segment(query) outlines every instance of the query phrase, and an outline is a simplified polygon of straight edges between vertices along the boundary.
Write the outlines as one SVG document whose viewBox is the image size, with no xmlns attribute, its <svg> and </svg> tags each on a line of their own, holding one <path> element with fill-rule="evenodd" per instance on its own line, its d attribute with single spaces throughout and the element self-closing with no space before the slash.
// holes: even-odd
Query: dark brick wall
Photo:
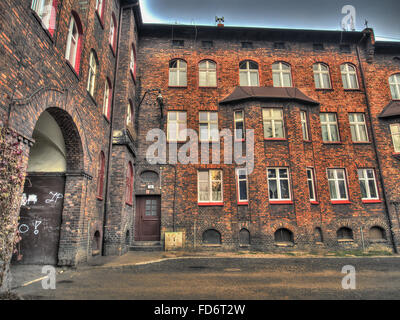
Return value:
<svg viewBox="0 0 400 320">
<path fill-rule="evenodd" d="M 84 0 L 58 1 L 56 29 L 54 35 L 50 36 L 31 9 L 31 0 L 7 0 L 0 3 L 1 20 L 0 45 L 2 58 L 0 62 L 0 112 L 1 124 L 4 125 L 8 111 L 11 105 L 10 127 L 27 137 L 31 137 L 36 122 L 42 112 L 48 109 L 60 126 L 66 142 L 68 168 L 59 257 L 59 264 L 75 264 L 90 258 L 94 233 L 98 230 L 103 237 L 104 202 L 96 198 L 99 156 L 101 149 L 107 156 L 109 147 L 110 123 L 102 114 L 105 81 L 107 77 L 114 83 L 116 57 L 109 44 L 110 21 L 112 12 L 119 17 L 119 1 L 107 0 L 102 23 L 95 11 L 95 0 Z M 83 26 L 83 37 L 80 70 L 78 75 L 68 64 L 64 58 L 68 28 L 72 9 L 78 14 Z M 86 90 L 90 50 L 94 49 L 99 62 L 94 97 L 90 96 Z"/>
</svg>

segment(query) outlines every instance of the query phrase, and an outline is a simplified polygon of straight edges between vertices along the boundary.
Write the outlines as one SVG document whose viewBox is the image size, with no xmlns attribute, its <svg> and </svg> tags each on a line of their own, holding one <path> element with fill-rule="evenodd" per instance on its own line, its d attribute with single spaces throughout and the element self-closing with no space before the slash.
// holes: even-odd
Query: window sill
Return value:
<svg viewBox="0 0 400 320">
<path fill-rule="evenodd" d="M 224 206 L 224 203 L 222 202 L 206 202 L 202 203 L 198 203 L 198 206 Z"/>
<path fill-rule="evenodd" d="M 96 195 L 96 199 L 100 201 L 103 201 L 103 197 L 97 196 Z"/>
<path fill-rule="evenodd" d="M 335 90 L 332 88 L 315 88 L 316 91 L 323 91 L 321 92 L 327 91 L 332 92 Z"/>
<path fill-rule="evenodd" d="M 67 65 L 76 77 L 78 80 L 78 81 L 80 80 L 79 75 L 76 71 L 74 67 L 73 67 L 69 61 L 70 60 L 65 59 L 65 61 Z"/>
<path fill-rule="evenodd" d="M 337 241 L 340 243 L 352 243 L 355 241 L 352 239 L 338 239 Z"/>
<path fill-rule="evenodd" d="M 86 90 L 87 93 L 91 100 L 95 105 L 96 107 L 97 105 L 97 103 L 95 99 L 91 94 L 90 92 Z"/>
<path fill-rule="evenodd" d="M 103 30 L 104 30 L 104 23 L 102 18 L 99 14 L 98 10 L 95 10 L 96 14 L 97 17 Z"/>
<path fill-rule="evenodd" d="M 303 140 L 304 143 L 312 143 L 312 140 Z"/>
<path fill-rule="evenodd" d="M 125 204 L 132 207 L 133 205 L 133 203 L 125 202 Z"/>
<path fill-rule="evenodd" d="M 114 58 L 116 54 L 115 52 L 115 49 L 113 45 L 109 43 L 109 46 L 113 56 Z"/>
<path fill-rule="evenodd" d="M 130 73 L 133 81 L 134 83 L 135 85 L 136 83 L 136 73 L 131 70 L 133 69 L 130 69 Z"/>
<path fill-rule="evenodd" d="M 353 144 L 358 145 L 371 144 L 371 142 L 369 141 L 356 142 L 358 141 L 354 142 L 353 143 Z"/>
<path fill-rule="evenodd" d="M 238 143 L 245 142 L 245 139 L 236 139 L 235 138 L 234 143 Z"/>
<path fill-rule="evenodd" d="M 108 124 L 110 124 L 110 120 L 104 113 L 103 116 L 104 120 L 105 119 Z"/>
<path fill-rule="evenodd" d="M 282 242 L 279 242 L 275 243 L 275 246 L 280 247 L 293 247 L 294 245 L 294 243 L 288 242 L 289 243 Z"/>
<path fill-rule="evenodd" d="M 238 202 L 238 206 L 248 206 L 248 202 Z"/>
<path fill-rule="evenodd" d="M 350 204 L 353 203 L 347 200 L 331 200 L 331 204 Z"/>
<path fill-rule="evenodd" d="M 270 199 L 269 204 L 274 205 L 280 205 L 284 204 L 282 205 L 289 204 L 289 205 L 293 204 L 293 201 L 289 200 L 287 201 L 281 200 L 275 201 L 271 200 Z"/>
<path fill-rule="evenodd" d="M 382 203 L 383 201 L 379 199 L 362 199 L 362 203 L 367 203 L 365 204 L 372 203 Z"/>
<path fill-rule="evenodd" d="M 264 141 L 287 141 L 287 139 L 285 138 L 264 138 Z"/>
<path fill-rule="evenodd" d="M 207 247 L 221 247 L 221 244 L 202 244 L 202 246 Z"/>
<path fill-rule="evenodd" d="M 353 89 L 344 89 L 345 92 L 361 92 L 361 89 L 360 88 L 357 88 Z"/>
<path fill-rule="evenodd" d="M 319 205 L 319 202 L 317 201 L 310 201 L 310 204 L 315 205 Z"/>
<path fill-rule="evenodd" d="M 170 86 L 169 84 L 168 88 L 175 89 L 187 89 L 187 85 L 185 86 Z"/>
<path fill-rule="evenodd" d="M 199 89 L 216 89 L 219 87 L 215 86 L 198 86 Z"/>
<path fill-rule="evenodd" d="M 344 144 L 340 141 L 336 142 L 332 142 L 326 141 L 328 142 L 323 141 L 323 145 L 341 145 Z"/>
</svg>

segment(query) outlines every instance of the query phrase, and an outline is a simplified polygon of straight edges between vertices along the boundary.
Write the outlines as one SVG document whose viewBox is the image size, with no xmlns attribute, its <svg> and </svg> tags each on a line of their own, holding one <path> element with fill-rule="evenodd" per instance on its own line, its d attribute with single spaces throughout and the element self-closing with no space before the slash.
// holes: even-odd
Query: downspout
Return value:
<svg viewBox="0 0 400 320">
<path fill-rule="evenodd" d="M 386 189 L 385 187 L 384 180 L 381 173 L 382 172 L 381 167 L 382 167 L 377 148 L 376 140 L 376 136 L 372 122 L 372 118 L 366 83 L 364 74 L 364 70 L 360 56 L 359 48 L 359 44 L 363 41 L 366 36 L 364 32 L 363 36 L 357 44 L 356 46 L 357 56 L 360 67 L 360 71 L 362 82 L 363 87 L 365 94 L 367 109 L 368 115 L 371 122 L 372 141 L 377 161 L 380 179 L 379 178 L 382 188 L 384 201 L 386 208 L 385 212 L 388 220 L 391 238 L 393 245 L 393 249 L 396 254 L 398 251 L 395 243 L 395 239 L 393 231 L 393 227 L 390 216 L 389 210 L 389 206 Z"/>
</svg>

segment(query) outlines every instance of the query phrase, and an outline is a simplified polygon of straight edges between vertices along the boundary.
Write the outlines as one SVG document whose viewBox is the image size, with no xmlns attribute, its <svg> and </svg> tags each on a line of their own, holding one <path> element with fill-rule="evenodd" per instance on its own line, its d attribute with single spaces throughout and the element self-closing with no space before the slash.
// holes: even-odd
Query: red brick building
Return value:
<svg viewBox="0 0 400 320">
<path fill-rule="evenodd" d="M 142 24 L 138 0 L 99 0 L 62 2 L 53 0 L 7 0 L 2 2 L 1 61 L 0 124 L 16 131 L 25 152 L 26 179 L 18 229 L 22 236 L 23 263 L 57 263 L 61 265 L 74 265 L 98 254 L 120 254 L 144 244 L 162 248 L 165 232 L 183 232 L 184 247 L 199 249 L 207 248 L 276 250 L 389 248 L 396 252 L 400 242 L 400 106 L 400 47 L 398 43 L 376 42 L 371 28 L 358 32 L 265 29 L 257 28 Z M 146 141 L 149 130 L 161 128 L 166 134 L 168 151 L 176 145 L 178 149 L 187 147 L 188 138 L 179 134 L 180 129 L 192 129 L 202 142 L 192 141 L 191 147 L 216 147 L 221 140 L 219 163 L 213 162 L 213 153 L 198 155 L 196 163 L 185 164 L 168 160 L 154 164 L 145 157 L 154 140 Z M 247 155 L 254 159 L 254 169 L 247 171 L 236 162 L 226 163 L 223 158 L 233 151 L 225 139 L 215 138 L 213 129 L 230 129 L 236 146 L 253 147 Z M 234 129 L 254 130 L 242 134 Z"/>
</svg>

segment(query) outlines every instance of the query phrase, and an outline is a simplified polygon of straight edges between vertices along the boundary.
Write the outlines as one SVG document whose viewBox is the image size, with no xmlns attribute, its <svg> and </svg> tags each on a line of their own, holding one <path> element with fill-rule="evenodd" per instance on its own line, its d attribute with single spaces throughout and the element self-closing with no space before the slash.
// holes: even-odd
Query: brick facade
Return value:
<svg viewBox="0 0 400 320">
<path fill-rule="evenodd" d="M 399 116 L 381 120 L 378 116 L 391 99 L 388 81 L 390 75 L 400 71 L 398 46 L 374 42 L 372 31 L 356 32 L 341 32 L 278 30 L 244 28 L 147 25 L 142 23 L 138 1 L 105 0 L 103 19 L 96 13 L 94 0 L 57 1 L 57 18 L 53 36 L 43 27 L 29 0 L 1 1 L 0 64 L 0 125 L 14 129 L 25 139 L 31 139 L 37 120 L 47 110 L 60 127 L 65 141 L 67 169 L 58 258 L 59 265 L 74 265 L 88 260 L 94 254 L 101 252 L 105 255 L 124 254 L 135 239 L 138 224 L 135 196 L 156 195 L 161 198 L 161 241 L 166 231 L 183 231 L 187 248 L 211 248 L 202 244 L 203 233 L 210 228 L 221 233 L 221 249 L 240 249 L 239 233 L 243 228 L 250 232 L 250 248 L 271 251 L 302 249 L 334 249 L 372 247 L 397 248 L 400 242 L 400 183 L 399 160 L 394 156 L 389 124 L 399 122 Z M 151 142 L 146 142 L 147 131 L 156 128 L 167 129 L 167 111 L 187 111 L 187 127 L 199 131 L 199 111 L 218 111 L 218 129 L 233 129 L 233 111 L 243 109 L 246 129 L 254 129 L 254 171 L 248 178 L 248 205 L 237 205 L 236 164 L 223 164 L 223 144 L 221 148 L 221 164 L 196 165 L 149 164 L 144 157 Z M 292 85 L 318 104 L 290 100 L 260 99 L 219 103 L 239 85 L 239 63 L 245 60 L 255 61 L 259 67 L 259 86 L 273 87 L 271 65 L 282 60 L 291 66 Z M 198 206 L 197 173 L 199 169 L 221 169 L 223 174 L 223 206 Z M 289 167 L 291 191 L 291 204 L 272 204 L 268 198 L 267 167 Z M 64 59 L 71 15 L 79 16 L 82 26 L 82 45 L 79 72 Z M 342 168 L 346 170 L 349 204 L 331 204 L 326 172 L 327 168 Z M 264 140 L 262 108 L 282 108 L 284 116 L 285 140 Z M 374 168 L 380 201 L 375 204 L 362 202 L 357 172 L 359 168 Z M 336 113 L 341 143 L 330 144 L 322 142 L 320 112 Z M 351 111 L 364 113 L 369 137 L 369 143 L 352 143 L 348 115 Z M 169 61 L 179 58 L 187 62 L 187 87 L 169 87 Z M 217 66 L 217 87 L 208 88 L 199 87 L 198 63 L 204 60 L 213 60 Z M 315 89 L 312 67 L 317 61 L 329 66 L 332 89 Z M 356 66 L 359 90 L 343 90 L 340 67 L 344 62 Z M 93 98 L 86 90 L 91 50 L 96 52 L 98 67 Z M 102 150 L 105 156 L 104 189 L 102 198 L 97 195 L 98 158 Z M 285 228 L 293 232 L 293 244 L 283 247 L 275 242 L 274 233 L 278 228 Z M 306 167 L 314 168 L 317 203 L 310 203 L 307 186 Z M 110 119 L 103 115 L 103 98 L 106 78 L 111 86 L 112 98 Z M 132 204 L 126 202 L 127 177 L 130 162 L 134 166 Z M 307 111 L 310 141 L 303 141 L 299 111 Z M 385 230 L 385 239 L 377 243 L 370 240 L 368 231 L 375 225 Z M 342 227 L 352 228 L 354 241 L 337 241 L 337 230 Z M 109 43 L 110 25 L 113 14 L 116 22 L 116 44 L 114 50 Z M 144 171 L 154 171 L 158 178 L 150 183 L 141 177 Z M 172 46 L 171 40 L 184 40 L 183 47 Z M 135 69 L 131 70 L 131 50 L 135 53 Z M 163 97 L 162 109 L 157 101 L 158 88 Z M 204 48 L 201 41 L 213 41 L 213 47 Z M 127 122 L 128 105 L 131 105 L 131 123 Z M 252 47 L 243 48 L 241 41 L 252 42 Z M 323 50 L 315 50 L 314 43 L 323 43 Z M 349 45 L 349 53 L 340 49 L 343 44 Z M 277 48 L 276 43 L 284 41 L 284 48 Z M 322 231 L 322 242 L 318 235 Z"/>
</svg>

